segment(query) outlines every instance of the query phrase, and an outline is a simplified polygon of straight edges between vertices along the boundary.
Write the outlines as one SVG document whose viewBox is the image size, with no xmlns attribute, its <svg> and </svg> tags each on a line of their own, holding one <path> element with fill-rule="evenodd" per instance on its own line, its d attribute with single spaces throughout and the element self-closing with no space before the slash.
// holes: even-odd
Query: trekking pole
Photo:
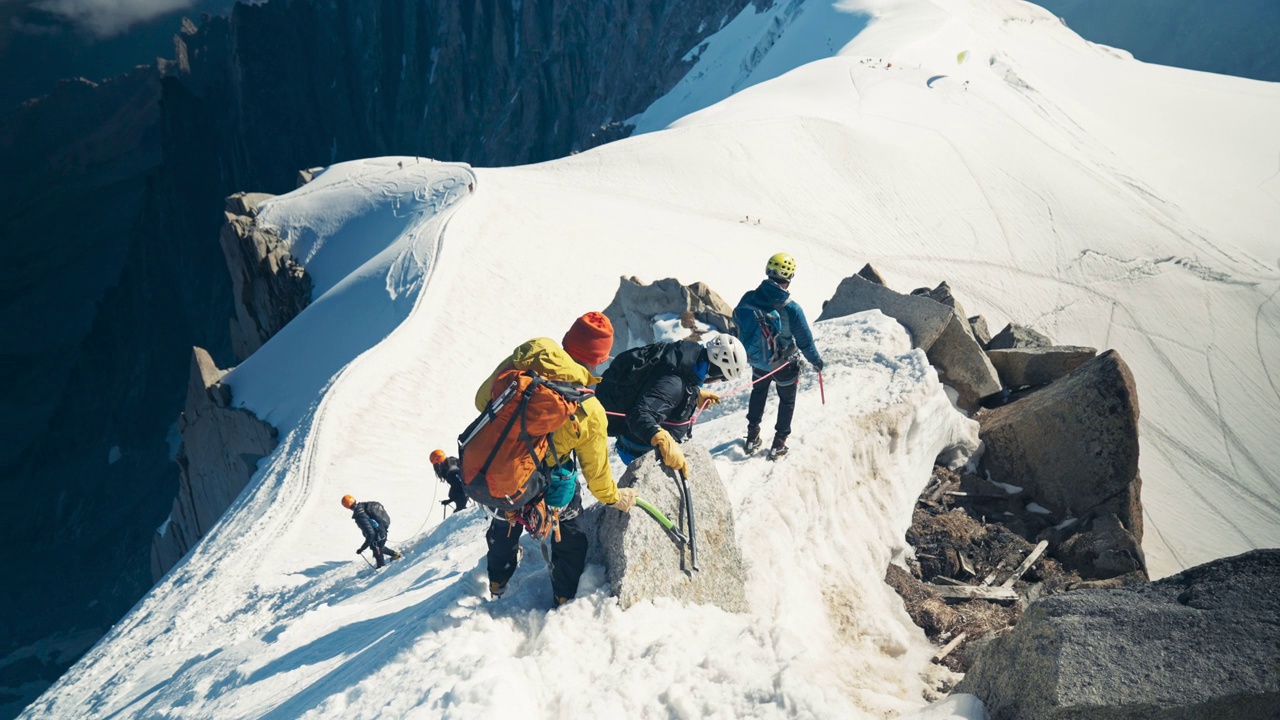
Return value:
<svg viewBox="0 0 1280 720">
<path fill-rule="evenodd" d="M 825 391 L 822 372 L 818 370 L 818 379 L 820 390 L 820 394 L 823 405 L 825 405 Z"/>
<path fill-rule="evenodd" d="M 675 523 L 666 516 L 660 510 L 644 499 L 637 497 L 636 504 L 658 523 L 675 543 L 682 547 L 687 546 L 689 541 L 685 535 L 675 528 Z"/>
</svg>

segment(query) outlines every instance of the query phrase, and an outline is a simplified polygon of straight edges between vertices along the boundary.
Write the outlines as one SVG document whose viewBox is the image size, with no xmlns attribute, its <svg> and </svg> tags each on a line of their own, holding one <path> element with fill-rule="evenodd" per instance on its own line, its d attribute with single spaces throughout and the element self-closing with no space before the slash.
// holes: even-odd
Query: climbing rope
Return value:
<svg viewBox="0 0 1280 720">
<path fill-rule="evenodd" d="M 403 545 L 413 538 L 418 536 L 431 520 L 431 514 L 429 511 L 426 517 L 418 529 L 404 540 L 393 540 L 389 538 L 387 542 L 392 542 Z M 432 503 L 427 507 L 434 507 L 437 498 L 440 481 L 437 477 L 437 483 L 433 484 L 433 490 Z M 434 471 L 431 475 L 434 476 Z"/>
</svg>

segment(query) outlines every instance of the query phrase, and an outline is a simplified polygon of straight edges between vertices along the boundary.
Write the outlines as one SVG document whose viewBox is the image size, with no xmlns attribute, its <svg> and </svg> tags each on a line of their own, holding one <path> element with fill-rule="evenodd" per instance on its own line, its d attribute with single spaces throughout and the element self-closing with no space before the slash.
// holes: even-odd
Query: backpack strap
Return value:
<svg viewBox="0 0 1280 720">
<path fill-rule="evenodd" d="M 459 437 L 459 452 L 467 445 L 481 429 L 497 417 L 497 413 L 501 411 L 516 393 L 518 388 L 518 383 L 513 381 L 504 390 L 498 397 L 490 400 L 482 411 L 480 416 L 469 425 Z"/>
<path fill-rule="evenodd" d="M 514 425 L 517 418 L 521 419 L 522 431 L 525 421 L 525 409 L 531 396 L 536 387 L 536 383 L 530 383 L 527 389 L 520 395 L 520 405 L 512 416 L 503 430 L 498 442 L 495 442 L 487 458 L 477 474 L 477 478 L 486 476 L 492 463 Z M 531 445 L 525 440 L 532 456 L 536 459 L 536 453 Z M 522 432 L 522 438 L 527 434 Z"/>
<path fill-rule="evenodd" d="M 770 365 L 776 363 L 778 359 L 779 349 L 777 340 L 777 336 L 770 324 L 768 318 L 771 312 L 766 312 L 761 309 L 756 307 L 751 307 L 752 311 L 759 327 L 762 338 L 764 340 L 765 348 L 768 352 Z"/>
</svg>

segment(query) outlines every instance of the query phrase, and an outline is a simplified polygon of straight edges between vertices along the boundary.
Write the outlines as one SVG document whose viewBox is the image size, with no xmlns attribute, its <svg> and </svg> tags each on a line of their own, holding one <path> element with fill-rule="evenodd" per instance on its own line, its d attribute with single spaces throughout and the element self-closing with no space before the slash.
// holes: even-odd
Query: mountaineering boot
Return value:
<svg viewBox="0 0 1280 720">
<path fill-rule="evenodd" d="M 749 426 L 747 435 L 744 441 L 744 452 L 748 455 L 754 454 L 762 445 L 762 439 L 759 426 Z"/>
<path fill-rule="evenodd" d="M 555 603 L 557 607 L 562 606 L 569 602 L 570 598 L 559 596 L 555 596 Z"/>
<path fill-rule="evenodd" d="M 496 600 L 500 598 L 505 592 L 509 581 L 500 583 L 494 581 L 490 581 L 489 588 L 491 599 Z M 514 567 L 518 567 L 522 559 L 523 553 L 523 547 L 518 546 L 516 550 L 516 555 Z"/>
<path fill-rule="evenodd" d="M 787 436 L 777 435 L 774 439 L 768 454 L 768 459 L 774 461 L 783 458 L 787 455 L 788 451 L 786 444 Z"/>
<path fill-rule="evenodd" d="M 403 555 L 399 552 L 388 548 L 386 552 L 388 560 L 396 560 L 400 559 Z"/>
</svg>

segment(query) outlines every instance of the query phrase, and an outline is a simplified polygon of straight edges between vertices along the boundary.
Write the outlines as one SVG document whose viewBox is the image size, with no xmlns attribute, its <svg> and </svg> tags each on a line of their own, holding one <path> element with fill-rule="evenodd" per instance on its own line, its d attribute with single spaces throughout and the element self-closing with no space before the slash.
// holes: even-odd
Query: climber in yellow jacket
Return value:
<svg viewBox="0 0 1280 720">
<path fill-rule="evenodd" d="M 488 402 L 493 382 L 500 373 L 513 369 L 533 371 L 546 380 L 569 382 L 586 387 L 600 381 L 592 371 L 608 358 L 613 339 L 613 328 L 607 317 L 597 312 L 590 312 L 577 319 L 559 345 L 549 338 L 535 338 L 520 345 L 490 375 L 478 390 L 475 399 L 476 409 L 482 411 Z M 634 488 L 618 488 L 608 462 L 607 418 L 603 406 L 592 396 L 582 402 L 573 417 L 552 434 L 551 442 L 556 457 L 567 457 L 574 453 L 588 488 L 598 501 L 626 513 L 634 506 L 637 494 Z M 546 506 L 559 512 L 560 539 L 552 541 L 552 588 L 557 604 L 562 604 L 575 596 L 587 554 L 587 539 L 578 521 L 582 507 L 576 472 L 566 468 L 555 473 L 544 497 Z M 519 561 L 519 539 L 523 531 L 522 526 L 495 518 L 487 532 L 490 591 L 494 599 L 502 595 Z"/>
</svg>

